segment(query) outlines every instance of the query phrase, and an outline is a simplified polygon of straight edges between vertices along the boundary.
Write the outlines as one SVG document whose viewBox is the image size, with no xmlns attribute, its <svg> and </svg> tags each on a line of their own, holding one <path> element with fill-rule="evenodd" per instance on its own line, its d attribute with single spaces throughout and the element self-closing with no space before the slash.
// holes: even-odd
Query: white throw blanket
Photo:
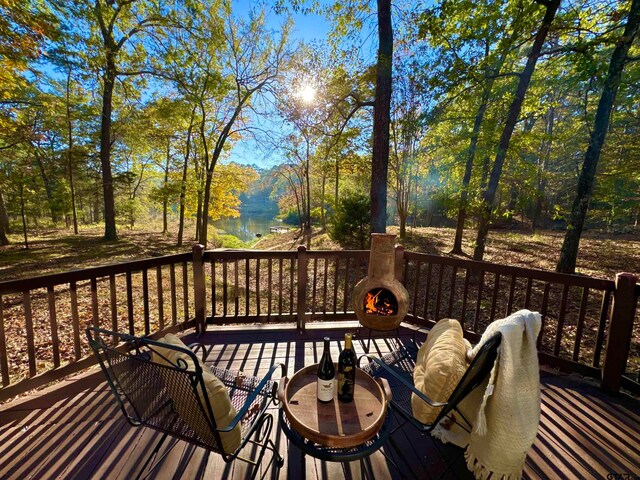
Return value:
<svg viewBox="0 0 640 480">
<path fill-rule="evenodd" d="M 521 478 L 527 453 L 536 438 L 540 414 L 540 384 L 536 340 L 541 327 L 540 313 L 521 310 L 504 319 L 495 321 L 485 331 L 480 341 L 470 353 L 471 357 L 475 356 L 485 341 L 499 331 L 503 335 L 496 362 L 483 392 L 480 385 L 461 405 L 460 409 L 474 425 L 470 435 L 459 428 L 446 429 L 439 426 L 432 434 L 445 442 L 451 442 L 463 447 L 467 445 L 465 456 L 468 468 L 473 472 L 476 479 L 498 479 L 513 480 Z"/>
</svg>

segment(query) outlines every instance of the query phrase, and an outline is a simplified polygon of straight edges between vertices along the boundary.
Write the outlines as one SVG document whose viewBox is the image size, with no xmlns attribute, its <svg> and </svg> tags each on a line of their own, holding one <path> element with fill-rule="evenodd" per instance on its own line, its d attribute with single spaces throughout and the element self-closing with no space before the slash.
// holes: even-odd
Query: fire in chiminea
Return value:
<svg viewBox="0 0 640 480">
<path fill-rule="evenodd" d="M 386 316 L 395 315 L 398 310 L 398 305 L 395 296 L 388 290 L 384 288 L 376 288 L 365 294 L 364 305 L 364 311 L 368 314 L 374 314 Z"/>
</svg>

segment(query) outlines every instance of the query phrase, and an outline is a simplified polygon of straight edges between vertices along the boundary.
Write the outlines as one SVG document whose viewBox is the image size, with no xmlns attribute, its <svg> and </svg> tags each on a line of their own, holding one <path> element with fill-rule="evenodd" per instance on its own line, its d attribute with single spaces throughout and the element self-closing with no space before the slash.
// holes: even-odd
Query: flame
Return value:
<svg viewBox="0 0 640 480">
<path fill-rule="evenodd" d="M 375 314 L 385 316 L 390 316 L 396 313 L 396 309 L 389 300 L 388 298 L 384 298 L 380 299 L 379 297 L 383 290 L 381 288 L 375 295 L 369 292 L 365 295 L 364 304 L 364 309 L 365 313 L 370 314 Z"/>
</svg>

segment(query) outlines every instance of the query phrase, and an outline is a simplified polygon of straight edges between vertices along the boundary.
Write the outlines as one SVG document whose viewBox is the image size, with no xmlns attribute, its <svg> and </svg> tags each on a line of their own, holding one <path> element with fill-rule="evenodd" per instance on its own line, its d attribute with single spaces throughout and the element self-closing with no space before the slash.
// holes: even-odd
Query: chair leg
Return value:
<svg viewBox="0 0 640 480">
<path fill-rule="evenodd" d="M 251 480 L 254 480 L 257 474 L 266 449 L 273 449 L 275 465 L 279 468 L 283 465 L 284 461 L 275 447 L 275 444 L 271 441 L 270 436 L 273 424 L 273 416 L 270 414 L 265 414 L 260 427 L 257 432 L 258 440 L 261 436 L 264 438 L 264 442 L 260 451 L 259 455 L 255 461 L 251 478 Z"/>
<path fill-rule="evenodd" d="M 136 478 L 138 480 L 142 478 L 146 478 L 158 465 L 163 460 L 166 455 L 171 449 L 173 445 L 169 449 L 149 470 L 144 476 L 142 476 L 145 470 L 154 457 L 156 456 L 167 437 L 169 433 L 164 433 L 146 460 Z"/>
</svg>

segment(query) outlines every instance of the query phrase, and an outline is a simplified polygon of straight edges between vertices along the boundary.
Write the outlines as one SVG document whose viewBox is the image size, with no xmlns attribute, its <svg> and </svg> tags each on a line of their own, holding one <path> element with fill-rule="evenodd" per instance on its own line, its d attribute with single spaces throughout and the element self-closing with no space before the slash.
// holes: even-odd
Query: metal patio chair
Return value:
<svg viewBox="0 0 640 480">
<path fill-rule="evenodd" d="M 362 368 L 375 378 L 386 378 L 394 395 L 390 407 L 404 420 L 398 429 L 408 422 L 422 433 L 429 433 L 448 415 L 453 412 L 457 413 L 453 421 L 470 433 L 472 427 L 471 423 L 458 408 L 459 404 L 474 389 L 481 385 L 491 372 L 497 357 L 502 335 L 498 333 L 486 341 L 472 361 L 450 396 L 446 402 L 436 402 L 429 398 L 416 388 L 413 383 L 413 375 L 418 351 L 418 347 L 414 342 L 388 354 L 381 357 L 365 354 L 358 359 L 360 364 L 365 357 L 370 362 Z M 411 397 L 413 393 L 433 407 L 442 407 L 438 415 L 432 423 L 425 424 L 415 418 L 412 412 Z M 391 435 L 390 442 L 393 448 L 399 451 Z M 449 464 L 443 475 L 451 468 L 453 464 Z M 433 439 L 435 444 L 439 451 L 438 443 Z"/>
<path fill-rule="evenodd" d="M 164 433 L 140 470 L 137 478 L 148 476 L 160 463 L 176 442 L 147 470 L 150 463 L 157 455 L 167 437 L 171 436 L 220 454 L 224 462 L 231 462 L 237 458 L 253 465 L 252 479 L 256 474 L 266 449 L 273 451 L 276 468 L 281 468 L 284 462 L 270 437 L 273 424 L 273 416 L 265 410 L 276 399 L 277 383 L 271 379 L 276 369 L 281 369 L 281 377 L 285 373 L 283 364 L 273 365 L 264 378 L 240 376 L 235 372 L 213 366 L 209 368 L 226 386 L 231 402 L 237 413 L 228 426 L 222 429 L 217 428 L 212 406 L 207 395 L 202 375 L 203 371 L 194 351 L 202 349 L 204 358 L 206 351 L 202 345 L 196 344 L 183 348 L 147 339 L 91 327 L 86 332 L 91 347 L 98 359 L 103 372 L 119 406 L 129 423 L 135 426 L 145 426 Z M 242 425 L 240 445 L 232 452 L 225 452 L 220 434 L 232 431 L 238 424 Z M 175 363 L 169 362 L 160 349 L 171 349 L 189 357 L 195 368 L 188 367 L 186 362 L 179 357 Z M 260 450 L 255 461 L 238 455 L 248 442 L 257 445 Z M 165 363 L 157 363 L 152 360 L 152 353 L 159 354 Z M 107 343 L 109 339 L 115 339 L 114 343 Z"/>
</svg>

